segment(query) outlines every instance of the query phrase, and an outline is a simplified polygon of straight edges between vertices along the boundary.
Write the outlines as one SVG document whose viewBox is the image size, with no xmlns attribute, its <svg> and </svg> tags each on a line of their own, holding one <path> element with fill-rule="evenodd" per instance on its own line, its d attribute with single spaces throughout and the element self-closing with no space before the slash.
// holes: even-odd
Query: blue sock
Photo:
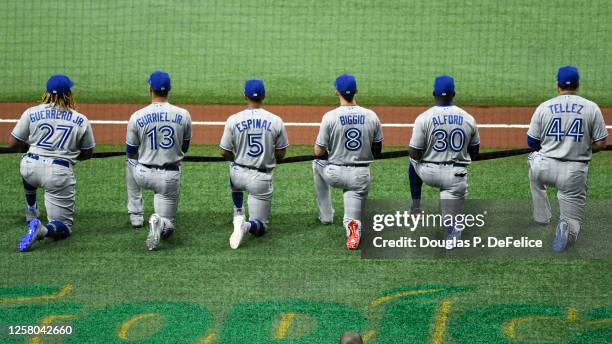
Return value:
<svg viewBox="0 0 612 344">
<path fill-rule="evenodd" d="M 232 200 L 234 204 L 234 207 L 238 209 L 242 209 L 243 207 L 243 192 L 241 191 L 232 191 Z"/>
<path fill-rule="evenodd" d="M 412 164 L 409 164 L 409 174 L 410 188 L 411 196 L 413 203 L 412 208 L 416 208 L 420 207 L 421 193 L 423 181 L 418 175 Z"/>
<path fill-rule="evenodd" d="M 25 179 L 22 179 L 24 188 L 26 203 L 31 207 L 35 205 L 36 203 L 36 187 L 32 186 L 25 181 Z"/>
<path fill-rule="evenodd" d="M 266 228 L 264 224 L 259 220 L 254 220 L 248 222 L 250 226 L 248 231 L 256 237 L 264 235 L 266 231 Z"/>
<path fill-rule="evenodd" d="M 64 239 L 70 236 L 70 231 L 66 225 L 60 221 L 55 220 L 50 222 L 46 225 L 45 226 L 47 229 L 47 235 L 45 236 L 52 238 L 56 240 L 59 240 Z"/>
</svg>

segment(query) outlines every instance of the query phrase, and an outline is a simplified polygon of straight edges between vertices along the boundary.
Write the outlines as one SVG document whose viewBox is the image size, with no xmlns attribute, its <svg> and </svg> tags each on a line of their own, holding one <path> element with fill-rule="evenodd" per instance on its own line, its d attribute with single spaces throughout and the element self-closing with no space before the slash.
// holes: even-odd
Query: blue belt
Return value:
<svg viewBox="0 0 612 344">
<path fill-rule="evenodd" d="M 152 165 L 142 164 L 143 163 L 139 164 L 150 169 L 158 169 L 172 171 L 178 171 L 180 170 L 178 165 L 169 164 L 161 166 Z"/>
<path fill-rule="evenodd" d="M 270 173 L 274 170 L 272 169 L 262 168 L 258 168 L 253 166 L 249 166 L 240 164 L 234 162 L 233 164 L 237 166 L 253 170 L 255 170 L 262 173 Z"/>
<path fill-rule="evenodd" d="M 69 168 L 71 167 L 70 162 L 69 162 L 65 160 L 57 159 L 53 159 L 52 162 L 54 164 Z M 35 160 L 39 160 L 40 158 L 40 156 L 36 154 L 30 153 L 26 153 L 26 156 L 30 158 Z"/>
</svg>

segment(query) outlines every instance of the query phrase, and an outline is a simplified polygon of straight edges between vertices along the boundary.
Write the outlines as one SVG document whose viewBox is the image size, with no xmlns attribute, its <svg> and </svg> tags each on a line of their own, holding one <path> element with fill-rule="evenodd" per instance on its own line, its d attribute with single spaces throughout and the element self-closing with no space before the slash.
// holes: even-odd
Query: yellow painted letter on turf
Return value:
<svg viewBox="0 0 612 344">
<path fill-rule="evenodd" d="M 118 335 L 117 333 L 118 338 L 125 340 L 129 340 L 127 336 L 130 328 L 132 326 L 139 321 L 143 320 L 144 319 L 154 317 L 158 315 L 157 313 L 142 313 L 136 315 L 122 323 L 120 327 L 119 326 Z"/>
</svg>

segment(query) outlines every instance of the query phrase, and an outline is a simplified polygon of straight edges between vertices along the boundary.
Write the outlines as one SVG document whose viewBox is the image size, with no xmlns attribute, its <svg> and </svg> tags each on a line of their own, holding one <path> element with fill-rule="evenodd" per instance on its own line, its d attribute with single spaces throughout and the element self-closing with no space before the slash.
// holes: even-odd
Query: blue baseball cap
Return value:
<svg viewBox="0 0 612 344">
<path fill-rule="evenodd" d="M 259 100 L 265 97 L 265 88 L 263 80 L 253 79 L 251 80 L 247 80 L 245 83 L 244 90 L 245 96 L 246 96 L 251 99 L 255 100 Z"/>
<path fill-rule="evenodd" d="M 564 66 L 559 68 L 557 75 L 557 80 L 559 84 L 564 85 L 568 85 L 575 84 L 579 82 L 579 75 L 578 70 L 576 67 L 567 65 L 569 66 Z"/>
<path fill-rule="evenodd" d="M 171 84 L 170 77 L 168 73 L 160 70 L 157 70 L 151 74 L 148 80 L 148 83 L 154 91 L 163 91 L 170 90 Z"/>
<path fill-rule="evenodd" d="M 357 85 L 356 80 L 354 76 L 349 74 L 340 74 L 336 79 L 334 83 L 334 87 L 339 93 L 347 95 L 354 94 L 357 92 Z"/>
<path fill-rule="evenodd" d="M 434 83 L 434 96 L 452 96 L 455 90 L 454 80 L 451 76 L 447 75 L 441 75 L 436 77 Z"/>
<path fill-rule="evenodd" d="M 50 77 L 47 82 L 47 93 L 60 94 L 66 93 L 71 90 L 71 89 L 74 84 L 66 75 L 61 74 L 57 74 Z"/>
</svg>

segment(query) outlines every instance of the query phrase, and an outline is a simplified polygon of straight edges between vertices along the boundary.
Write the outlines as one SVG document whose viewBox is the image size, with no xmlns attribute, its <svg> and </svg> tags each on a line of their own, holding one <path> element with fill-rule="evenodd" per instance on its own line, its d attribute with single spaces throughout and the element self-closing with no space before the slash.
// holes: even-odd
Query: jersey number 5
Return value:
<svg viewBox="0 0 612 344">
<path fill-rule="evenodd" d="M 247 153 L 247 155 L 251 156 L 252 157 L 257 157 L 261 155 L 264 151 L 264 147 L 261 141 L 263 136 L 263 134 L 259 133 L 257 134 L 247 134 L 248 145 L 249 149 Z"/>
</svg>

